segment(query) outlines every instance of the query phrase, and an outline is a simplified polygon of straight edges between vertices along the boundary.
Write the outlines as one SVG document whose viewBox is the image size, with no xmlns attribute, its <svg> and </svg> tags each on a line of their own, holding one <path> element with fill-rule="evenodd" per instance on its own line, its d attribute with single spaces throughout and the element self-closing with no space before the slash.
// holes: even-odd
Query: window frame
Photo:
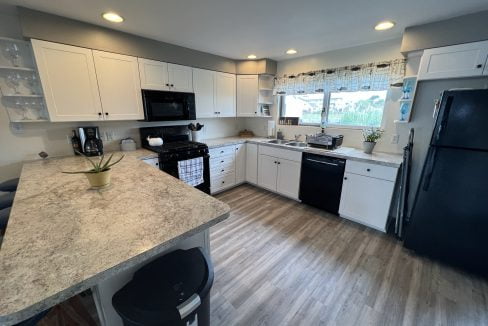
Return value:
<svg viewBox="0 0 488 326">
<path fill-rule="evenodd" d="M 353 129 L 357 130 L 358 129 L 362 130 L 366 128 L 371 128 L 371 126 L 351 125 L 331 124 L 327 124 L 327 127 L 335 128 L 340 129 Z M 323 108 L 325 108 L 327 117 L 328 119 L 329 111 L 329 106 L 331 94 L 333 92 L 324 92 L 323 103 Z M 284 94 L 279 96 L 279 116 L 278 120 L 287 117 L 283 116 L 284 102 L 284 98 L 288 94 Z M 385 128 L 385 114 L 386 106 L 388 95 L 389 90 L 386 90 L 385 103 L 383 110 L 381 122 L 379 127 L 373 127 L 376 128 Z M 320 123 L 315 124 L 309 123 L 303 124 L 299 122 L 298 126 L 313 127 L 320 127 Z M 294 95 L 300 95 L 298 94 L 292 94 Z"/>
</svg>

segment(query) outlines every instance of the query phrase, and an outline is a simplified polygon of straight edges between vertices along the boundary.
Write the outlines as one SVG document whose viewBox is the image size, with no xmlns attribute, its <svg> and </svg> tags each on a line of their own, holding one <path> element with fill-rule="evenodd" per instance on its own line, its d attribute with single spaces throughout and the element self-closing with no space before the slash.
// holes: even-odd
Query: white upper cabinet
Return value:
<svg viewBox="0 0 488 326">
<path fill-rule="evenodd" d="M 193 87 L 195 94 L 196 118 L 206 118 L 218 116 L 215 109 L 215 72 L 213 71 L 198 69 L 194 68 L 193 71 Z"/>
<path fill-rule="evenodd" d="M 168 64 L 168 77 L 170 89 L 171 91 L 186 92 L 193 92 L 193 85 L 192 68 L 185 66 L 173 64 Z"/>
<path fill-rule="evenodd" d="M 138 58 L 140 78 L 141 82 L 141 88 L 151 90 L 173 91 L 182 92 L 193 92 L 193 81 L 192 68 L 185 66 L 172 64 L 148 59 Z"/>
<path fill-rule="evenodd" d="M 137 58 L 129 56 L 94 50 L 93 54 L 99 89 L 100 96 L 105 120 L 133 120 L 144 119 L 138 64 Z"/>
<path fill-rule="evenodd" d="M 168 64 L 164 62 L 139 58 L 138 57 L 140 80 L 142 89 L 159 90 L 169 90 L 168 69 Z"/>
<path fill-rule="evenodd" d="M 217 72 L 216 75 L 216 84 L 215 107 L 218 117 L 236 117 L 236 76 L 233 74 Z"/>
<path fill-rule="evenodd" d="M 418 76 L 418 80 L 457 78 L 463 77 L 478 76 L 484 74 L 488 74 L 487 64 L 488 52 L 488 41 L 477 42 L 431 49 L 425 50 L 422 56 Z"/>
<path fill-rule="evenodd" d="M 34 53 L 38 68 L 44 94 L 51 121 L 94 121 L 102 119 L 102 111 L 93 58 L 92 54 L 92 50 L 83 48 L 36 40 L 32 39 L 32 44 Z"/>
<path fill-rule="evenodd" d="M 258 108 L 259 84 L 258 75 L 237 75 L 237 116 L 246 117 L 253 117 L 258 115 Z"/>
</svg>

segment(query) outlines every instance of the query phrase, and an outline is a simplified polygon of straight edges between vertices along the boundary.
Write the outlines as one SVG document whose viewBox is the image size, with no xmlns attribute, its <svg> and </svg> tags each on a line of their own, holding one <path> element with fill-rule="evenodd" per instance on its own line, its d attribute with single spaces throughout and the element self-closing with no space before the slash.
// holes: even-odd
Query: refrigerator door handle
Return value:
<svg viewBox="0 0 488 326">
<path fill-rule="evenodd" d="M 436 142 L 439 141 L 442 131 L 446 129 L 450 112 L 452 105 L 453 100 L 453 96 L 448 96 L 446 100 L 446 102 L 444 112 L 441 118 L 442 119 L 439 125 L 435 138 Z"/>
<path fill-rule="evenodd" d="M 428 161 L 426 167 L 425 173 L 425 177 L 422 189 L 424 190 L 422 191 L 426 191 L 430 188 L 430 183 L 434 168 L 436 159 L 437 149 L 438 148 L 432 147 L 431 146 L 431 151 L 429 154 Z"/>
</svg>

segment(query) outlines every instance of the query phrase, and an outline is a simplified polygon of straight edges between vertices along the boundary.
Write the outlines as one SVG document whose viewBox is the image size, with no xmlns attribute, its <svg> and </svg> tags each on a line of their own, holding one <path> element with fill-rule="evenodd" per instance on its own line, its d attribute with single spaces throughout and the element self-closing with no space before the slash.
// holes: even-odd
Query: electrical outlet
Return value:
<svg viewBox="0 0 488 326">
<path fill-rule="evenodd" d="M 399 136 L 398 134 L 394 134 L 393 136 L 392 134 L 391 140 L 391 144 L 398 144 L 399 142 Z"/>
<path fill-rule="evenodd" d="M 10 124 L 12 132 L 15 134 L 20 134 L 24 133 L 24 128 L 22 123 L 18 123 L 12 122 Z"/>
</svg>

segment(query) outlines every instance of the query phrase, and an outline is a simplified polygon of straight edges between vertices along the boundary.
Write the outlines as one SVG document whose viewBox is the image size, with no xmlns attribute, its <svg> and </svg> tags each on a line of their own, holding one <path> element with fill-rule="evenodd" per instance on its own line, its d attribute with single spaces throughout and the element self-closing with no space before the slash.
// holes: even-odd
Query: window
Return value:
<svg viewBox="0 0 488 326">
<path fill-rule="evenodd" d="M 319 125 L 321 120 L 321 114 L 323 106 L 327 108 L 327 118 L 328 124 L 333 125 L 356 127 L 380 127 L 382 121 L 383 113 L 387 91 L 367 91 L 345 92 L 333 92 L 326 94 L 314 94 L 286 95 L 281 98 L 281 117 L 299 117 L 299 124 L 306 125 Z"/>
<path fill-rule="evenodd" d="M 291 95 L 283 96 L 281 100 L 281 117 L 299 117 L 299 124 L 320 124 L 321 117 L 321 113 L 324 106 L 324 93 L 318 93 L 316 94 L 309 94 Z"/>
</svg>

